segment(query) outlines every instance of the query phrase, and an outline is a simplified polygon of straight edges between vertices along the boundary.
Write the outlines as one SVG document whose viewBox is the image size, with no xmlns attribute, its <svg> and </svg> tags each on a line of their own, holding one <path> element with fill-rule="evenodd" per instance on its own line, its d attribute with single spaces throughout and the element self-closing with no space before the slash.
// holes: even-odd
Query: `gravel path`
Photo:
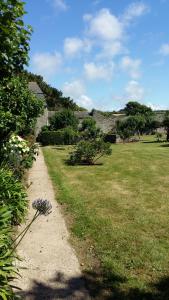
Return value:
<svg viewBox="0 0 169 300">
<path fill-rule="evenodd" d="M 42 216 L 34 222 L 32 226 L 18 248 L 18 253 L 22 260 L 21 262 L 17 262 L 17 267 L 19 265 L 21 277 L 14 283 L 22 289 L 18 294 L 23 296 L 23 299 L 30 300 L 44 300 L 65 299 L 86 300 L 90 299 L 84 285 L 80 270 L 79 262 L 74 251 L 68 242 L 69 236 L 63 217 L 60 211 L 59 206 L 56 202 L 54 192 L 41 149 L 40 148 L 40 153 L 29 174 L 29 181 L 32 183 L 28 190 L 28 193 L 30 201 L 30 208 L 27 223 L 30 221 L 35 212 L 31 206 L 32 201 L 38 198 L 48 199 L 52 205 L 52 213 L 46 217 Z"/>
</svg>

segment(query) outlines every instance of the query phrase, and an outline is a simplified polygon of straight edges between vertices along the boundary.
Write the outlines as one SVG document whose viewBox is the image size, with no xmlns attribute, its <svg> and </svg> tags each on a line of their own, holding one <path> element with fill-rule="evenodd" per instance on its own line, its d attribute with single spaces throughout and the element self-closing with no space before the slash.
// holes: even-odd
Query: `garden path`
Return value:
<svg viewBox="0 0 169 300">
<path fill-rule="evenodd" d="M 41 150 L 37 159 L 29 173 L 29 182 L 32 183 L 28 189 L 28 194 L 30 202 L 30 206 L 27 225 L 33 216 L 35 211 L 33 210 L 31 205 L 32 201 L 38 198 L 48 199 L 52 205 L 52 213 L 46 217 L 44 216 L 39 217 L 33 224 L 21 243 L 18 248 L 18 254 L 23 260 L 17 263 L 21 277 L 16 280 L 15 284 L 23 289 L 17 293 L 27 300 L 50 300 L 61 299 L 88 300 L 90 298 L 85 288 L 78 260 L 74 251 L 69 243 L 69 235 L 62 215 L 58 204 L 55 199 L 55 196 L 52 184 L 48 174 L 47 168 L 44 161 L 42 150 Z M 24 228 L 25 224 L 20 227 Z"/>
</svg>

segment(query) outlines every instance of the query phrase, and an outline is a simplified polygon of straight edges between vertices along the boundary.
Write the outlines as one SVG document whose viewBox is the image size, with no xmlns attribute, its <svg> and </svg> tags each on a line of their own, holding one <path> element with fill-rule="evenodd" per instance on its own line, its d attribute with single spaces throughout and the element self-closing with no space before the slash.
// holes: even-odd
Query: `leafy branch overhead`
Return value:
<svg viewBox="0 0 169 300">
<path fill-rule="evenodd" d="M 24 6 L 24 2 L 17 0 L 7 0 L 5 1 L 0 1 L 0 71 L 1 69 L 0 77 L 2 78 L 10 76 L 13 74 L 20 73 L 23 69 L 24 65 L 27 65 L 28 59 L 29 43 L 32 31 L 32 27 L 28 25 L 26 27 L 22 19 L 25 13 Z"/>
</svg>

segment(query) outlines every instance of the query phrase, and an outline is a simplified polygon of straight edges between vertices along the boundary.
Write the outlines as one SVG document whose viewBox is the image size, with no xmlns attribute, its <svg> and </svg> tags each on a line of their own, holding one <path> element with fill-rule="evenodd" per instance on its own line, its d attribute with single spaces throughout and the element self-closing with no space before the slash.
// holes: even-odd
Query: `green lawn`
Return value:
<svg viewBox="0 0 169 300">
<path fill-rule="evenodd" d="M 140 143 L 121 144 L 112 146 L 112 155 L 101 159 L 102 165 L 90 166 L 71 166 L 64 164 L 72 147 L 45 147 L 43 150 L 53 183 L 57 190 L 57 200 L 64 205 L 73 234 L 76 246 L 81 257 L 83 253 L 83 261 L 87 269 L 93 266 L 93 275 L 96 270 L 97 261 L 101 261 L 102 274 L 97 281 L 109 291 L 105 296 L 101 295 L 101 299 L 169 299 L 169 292 L 166 288 L 169 276 L 169 146 L 165 143 L 138 142 Z"/>
</svg>

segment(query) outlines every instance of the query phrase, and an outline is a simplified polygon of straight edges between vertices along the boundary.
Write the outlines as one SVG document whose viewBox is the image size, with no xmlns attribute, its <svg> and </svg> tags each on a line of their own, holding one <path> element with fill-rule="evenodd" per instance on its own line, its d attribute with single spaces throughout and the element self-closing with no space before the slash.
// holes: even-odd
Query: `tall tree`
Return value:
<svg viewBox="0 0 169 300">
<path fill-rule="evenodd" d="M 32 30 L 32 26 L 25 26 L 23 20 L 23 16 L 25 13 L 24 6 L 24 2 L 20 0 L 1 0 L 0 3 L 0 71 L 0 79 L 5 77 L 9 77 L 14 74 L 21 72 L 23 69 L 24 65 L 27 65 L 28 61 L 29 42 Z"/>
<path fill-rule="evenodd" d="M 125 113 L 128 115 L 134 115 L 132 116 L 140 114 L 147 115 L 153 114 L 153 112 L 151 108 L 146 106 L 147 105 L 143 105 L 137 102 L 131 101 L 127 103 L 124 109 Z"/>
</svg>

